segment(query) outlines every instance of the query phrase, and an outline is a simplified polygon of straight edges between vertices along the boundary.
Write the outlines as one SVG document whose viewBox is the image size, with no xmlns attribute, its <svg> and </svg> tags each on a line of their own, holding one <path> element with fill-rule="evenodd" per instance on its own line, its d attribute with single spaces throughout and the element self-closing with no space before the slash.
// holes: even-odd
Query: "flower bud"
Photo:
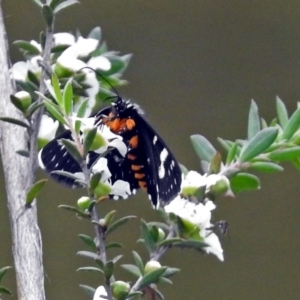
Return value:
<svg viewBox="0 0 300 300">
<path fill-rule="evenodd" d="M 157 261 L 153 261 L 155 260 L 147 262 L 144 269 L 146 275 L 147 274 L 151 272 L 160 268 L 161 268 L 161 264 Z"/>
<path fill-rule="evenodd" d="M 162 241 L 165 237 L 165 232 L 160 228 L 158 228 L 158 241 Z"/>
<path fill-rule="evenodd" d="M 102 219 L 99 219 L 99 225 L 102 227 L 106 227 L 106 223 L 104 218 L 100 218 Z"/>
<path fill-rule="evenodd" d="M 43 115 L 42 117 L 38 135 L 38 148 L 39 150 L 42 148 L 49 142 L 55 138 L 56 132 L 59 125 L 59 123 L 57 120 L 55 121 L 50 117 L 46 115 Z"/>
<path fill-rule="evenodd" d="M 21 91 L 17 92 L 14 96 L 20 100 L 20 103 L 23 109 L 22 111 L 26 111 L 31 104 L 32 103 L 32 99 L 30 94 L 28 92 L 24 91 Z"/>
<path fill-rule="evenodd" d="M 90 198 L 86 196 L 82 196 L 84 197 L 79 198 L 77 202 L 77 206 L 82 209 L 84 209 L 82 210 L 88 209 L 89 206 L 91 202 Z"/>
<path fill-rule="evenodd" d="M 122 299 L 127 295 L 130 290 L 130 285 L 127 283 L 123 281 L 116 281 L 111 284 L 111 286 L 112 294 L 115 299 Z"/>
<path fill-rule="evenodd" d="M 208 183 L 207 187 L 211 193 L 216 194 L 223 194 L 227 192 L 230 186 L 230 183 L 227 177 L 223 175 L 211 174 L 213 175 L 208 176 L 207 181 L 208 179 Z"/>
</svg>

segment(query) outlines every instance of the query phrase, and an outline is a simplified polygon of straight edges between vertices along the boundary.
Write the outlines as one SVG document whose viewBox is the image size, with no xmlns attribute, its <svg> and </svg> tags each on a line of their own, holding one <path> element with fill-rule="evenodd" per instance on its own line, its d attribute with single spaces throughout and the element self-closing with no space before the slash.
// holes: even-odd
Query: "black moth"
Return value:
<svg viewBox="0 0 300 300">
<path fill-rule="evenodd" d="M 164 206 L 174 199 L 180 192 L 182 177 L 181 170 L 175 158 L 166 144 L 142 116 L 143 113 L 139 106 L 117 96 L 115 101 L 109 106 L 99 111 L 95 116 L 95 125 L 99 126 L 106 125 L 116 134 L 121 135 L 127 147 L 127 152 L 124 158 L 116 149 L 112 149 L 106 156 L 108 163 L 108 167 L 112 175 L 111 180 L 112 184 L 118 180 L 123 180 L 129 183 L 132 195 L 140 188 L 146 190 L 151 201 L 154 207 Z M 40 166 L 48 172 L 52 178 L 61 183 L 73 188 L 81 186 L 74 179 L 51 172 L 55 171 L 64 171 L 74 173 L 81 172 L 81 168 L 76 161 L 59 142 L 60 138 L 68 139 L 72 139 L 71 131 L 67 130 L 60 136 L 50 142 L 40 151 L 39 156 Z M 96 152 L 89 151 L 88 167 L 91 168 L 100 156 Z"/>
</svg>

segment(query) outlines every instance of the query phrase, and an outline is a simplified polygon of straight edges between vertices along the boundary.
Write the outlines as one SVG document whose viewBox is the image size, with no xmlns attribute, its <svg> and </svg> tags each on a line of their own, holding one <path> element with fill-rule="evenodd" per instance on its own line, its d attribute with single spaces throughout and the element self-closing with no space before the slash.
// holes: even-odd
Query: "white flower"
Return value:
<svg viewBox="0 0 300 300">
<path fill-rule="evenodd" d="M 87 56 L 96 49 L 99 43 L 99 41 L 95 39 L 91 38 L 84 38 L 80 36 L 76 42 L 72 47 L 76 47 L 77 50 L 80 57 L 84 57 Z"/>
<path fill-rule="evenodd" d="M 208 200 L 204 203 L 199 203 L 197 204 L 190 201 L 179 196 L 163 208 L 168 213 L 172 213 L 178 216 L 182 219 L 194 224 L 199 227 L 199 233 L 205 243 L 210 246 L 203 248 L 207 253 L 211 253 L 215 255 L 222 261 L 224 260 L 223 254 L 223 250 L 220 243 L 218 238 L 215 234 L 211 232 L 212 225 L 210 221 L 211 221 L 211 211 L 216 208 L 215 204 L 212 201 Z"/>
<path fill-rule="evenodd" d="M 104 182 L 108 180 L 111 176 L 111 173 L 109 169 L 108 168 L 107 163 L 107 159 L 104 157 L 100 157 L 97 162 L 93 165 L 92 169 L 92 173 L 102 173 L 101 181 Z"/>
<path fill-rule="evenodd" d="M 230 184 L 229 180 L 226 176 L 217 174 L 212 174 L 208 176 L 207 175 L 207 179 L 206 188 L 208 191 L 215 188 L 217 189 L 219 187 L 220 190 L 223 189 L 225 193 L 226 192 L 230 186 Z"/>
<path fill-rule="evenodd" d="M 92 70 L 84 69 L 82 71 L 86 73 L 86 75 L 83 81 L 83 83 L 84 83 L 91 86 L 84 91 L 87 93 L 89 99 L 88 103 L 88 107 L 92 108 L 91 109 L 95 106 L 96 102 L 96 97 L 99 91 L 100 87 L 99 81 L 97 80 L 96 73 L 91 71 Z M 87 72 L 84 71 L 89 71 Z"/>
<path fill-rule="evenodd" d="M 93 300 L 106 300 L 107 298 L 107 294 L 106 290 L 104 286 L 99 286 L 96 290 L 94 295 Z"/>
<path fill-rule="evenodd" d="M 75 47 L 72 46 L 68 48 L 58 57 L 57 62 L 60 65 L 64 68 L 74 73 L 85 67 L 86 67 L 86 63 L 79 59 L 78 60 L 79 53 L 78 49 Z"/>
<path fill-rule="evenodd" d="M 96 70 L 109 71 L 111 67 L 111 63 L 106 57 L 102 56 L 96 56 L 98 57 L 93 57 L 88 61 L 87 65 L 92 68 Z"/>
<path fill-rule="evenodd" d="M 207 247 L 203 249 L 209 254 L 210 253 L 215 255 L 220 261 L 224 261 L 224 259 L 223 250 L 220 242 L 218 237 L 215 233 L 211 232 L 206 234 L 204 238 L 204 242 L 210 246 Z"/>
<path fill-rule="evenodd" d="M 70 46 L 74 44 L 75 43 L 75 39 L 74 35 L 73 35 L 69 33 L 64 32 L 62 33 L 58 33 L 54 34 L 54 45 L 58 46 L 59 45 L 70 45 Z"/>
<path fill-rule="evenodd" d="M 190 187 L 198 188 L 202 186 L 206 186 L 207 183 L 206 178 L 206 174 L 202 176 L 202 175 L 195 171 L 189 171 L 187 175 L 185 177 L 182 183 L 181 188 Z"/>
<path fill-rule="evenodd" d="M 32 40 L 31 39 L 30 44 L 36 48 L 40 53 L 42 52 L 42 48 L 41 45 L 34 40 Z"/>
<path fill-rule="evenodd" d="M 43 139 L 49 141 L 55 138 L 55 136 L 59 123 L 57 120 L 55 121 L 50 117 L 46 115 L 43 115 L 42 117 L 40 126 L 38 136 L 39 139 Z"/>
<path fill-rule="evenodd" d="M 33 73 L 38 76 L 41 74 L 41 68 L 39 65 L 39 60 L 40 62 L 43 58 L 39 55 L 38 55 L 29 60 L 28 59 L 25 63 L 24 61 L 20 61 L 14 64 L 11 69 L 11 74 L 13 79 L 15 80 L 24 82 L 27 81 L 27 77 L 29 69 L 32 73 Z"/>
</svg>

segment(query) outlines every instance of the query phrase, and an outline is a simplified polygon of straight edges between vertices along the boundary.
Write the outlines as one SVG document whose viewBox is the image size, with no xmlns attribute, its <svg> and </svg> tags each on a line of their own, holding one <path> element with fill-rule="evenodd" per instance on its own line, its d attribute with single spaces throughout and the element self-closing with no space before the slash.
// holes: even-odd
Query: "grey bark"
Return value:
<svg viewBox="0 0 300 300">
<path fill-rule="evenodd" d="M 16 275 L 18 300 L 45 300 L 44 285 L 44 275 L 42 257 L 42 244 L 40 232 L 37 221 L 37 212 L 35 204 L 30 210 L 24 208 L 27 191 L 33 183 L 35 179 L 35 162 L 17 154 L 16 151 L 22 149 L 27 149 L 28 137 L 26 130 L 22 127 L 3 122 L 0 122 L 0 147 L 3 164 L 7 197 L 7 201 L 12 235 L 12 250 Z M 7 116 L 18 119 L 22 119 L 21 115 L 11 103 L 8 96 L 14 92 L 10 78 L 8 68 L 8 51 L 6 35 L 1 7 L 0 8 L 0 65 L 1 69 L 0 76 L 0 116 Z"/>
</svg>

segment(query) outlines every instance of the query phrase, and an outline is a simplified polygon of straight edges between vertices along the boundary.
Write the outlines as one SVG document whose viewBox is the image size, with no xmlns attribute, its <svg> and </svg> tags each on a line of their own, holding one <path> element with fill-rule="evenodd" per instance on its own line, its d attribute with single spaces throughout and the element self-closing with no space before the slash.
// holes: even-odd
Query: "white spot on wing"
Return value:
<svg viewBox="0 0 300 300">
<path fill-rule="evenodd" d="M 52 163 L 55 159 L 57 157 L 55 156 L 57 155 L 54 155 L 51 160 Z"/>
<path fill-rule="evenodd" d="M 159 178 L 163 178 L 165 176 L 165 172 L 164 163 L 168 155 L 168 152 L 165 147 L 160 154 L 160 164 L 158 172 Z"/>
<path fill-rule="evenodd" d="M 41 157 L 41 155 L 43 150 L 44 149 L 40 150 L 38 154 L 38 158 L 39 166 L 43 169 L 45 169 L 45 165 L 44 165 L 42 160 Z"/>
<path fill-rule="evenodd" d="M 155 135 L 153 139 L 153 144 L 154 146 L 157 141 L 157 136 Z"/>
</svg>

